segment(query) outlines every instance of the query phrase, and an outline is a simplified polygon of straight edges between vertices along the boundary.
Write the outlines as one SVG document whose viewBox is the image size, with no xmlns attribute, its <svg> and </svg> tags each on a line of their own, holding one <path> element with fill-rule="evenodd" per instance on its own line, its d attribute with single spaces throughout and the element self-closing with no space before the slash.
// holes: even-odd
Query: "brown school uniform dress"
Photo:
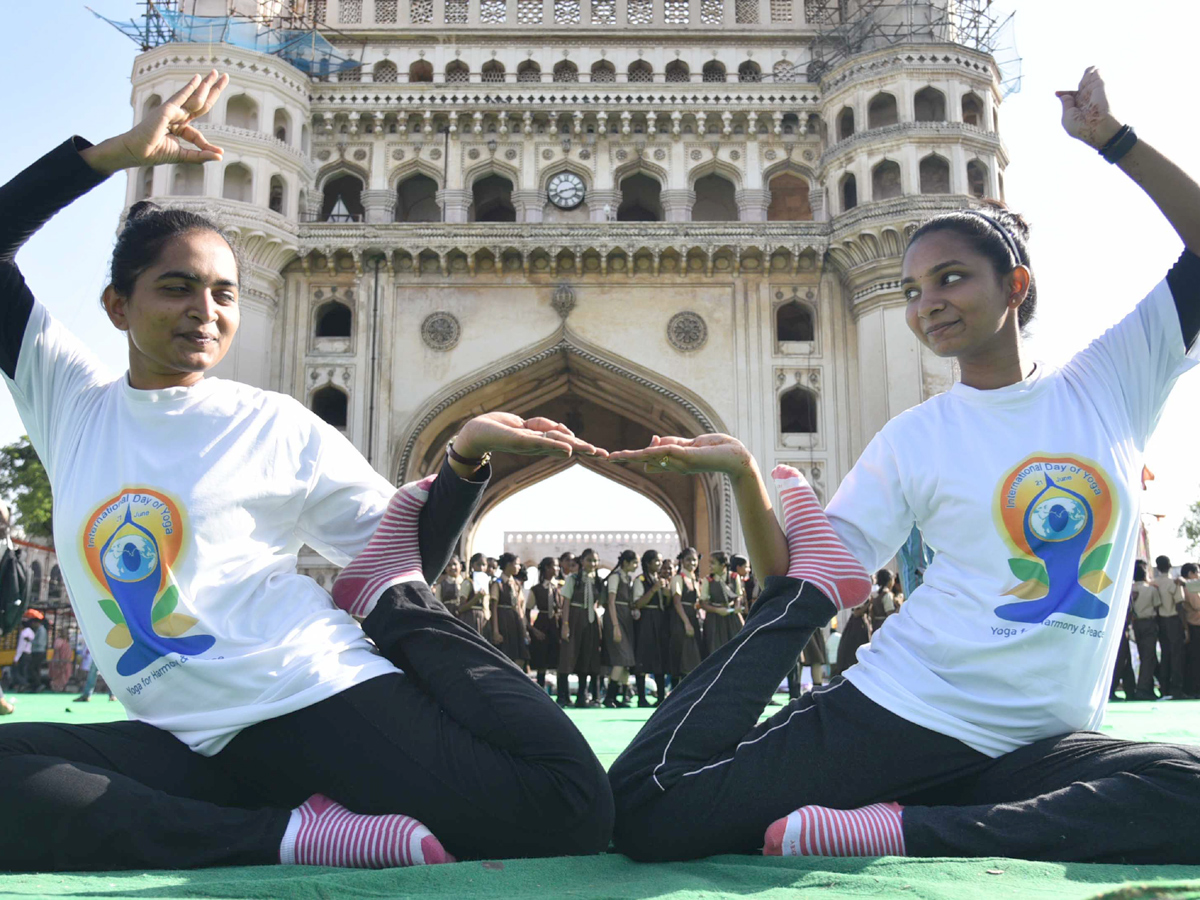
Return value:
<svg viewBox="0 0 1200 900">
<path fill-rule="evenodd" d="M 564 600 L 567 593 L 571 594 L 569 601 L 565 600 L 569 634 L 568 641 L 560 643 L 558 673 L 563 674 L 575 674 L 583 676 L 599 675 L 601 670 L 601 630 L 594 604 L 598 598 L 606 598 L 604 581 L 597 576 L 589 577 L 580 573 L 572 573 L 564 587 Z"/>
<path fill-rule="evenodd" d="M 635 624 L 632 614 L 632 590 L 633 578 L 623 576 L 618 571 L 609 576 L 610 583 L 616 577 L 616 597 L 614 602 L 617 622 L 619 623 L 622 636 L 620 643 L 614 640 L 614 627 L 611 615 L 605 615 L 603 626 L 603 644 L 608 666 L 631 668 L 636 664 L 635 633 Z M 606 584 L 604 601 L 607 609 L 607 599 L 612 587 Z"/>
<path fill-rule="evenodd" d="M 456 617 L 472 627 L 482 635 L 487 622 L 487 618 L 483 606 L 485 594 L 476 590 L 469 576 L 463 582 L 460 592 Z"/>
<path fill-rule="evenodd" d="M 457 615 L 463 588 L 462 583 L 452 578 L 442 577 L 437 583 L 435 591 L 438 598 L 452 615 Z"/>
<path fill-rule="evenodd" d="M 709 655 L 729 641 L 741 629 L 743 622 L 741 615 L 736 612 L 724 615 L 708 612 L 705 617 L 703 633 L 705 656 Z M 707 584 L 708 590 L 707 602 L 710 606 L 732 609 L 736 607 L 737 590 L 723 579 L 710 579 Z"/>
<path fill-rule="evenodd" d="M 536 616 L 532 626 L 545 636 L 539 640 L 534 634 L 530 633 L 530 667 L 536 671 L 557 669 L 559 664 L 559 648 L 561 633 L 560 607 L 562 600 L 558 585 L 554 582 L 544 582 L 533 586 L 530 591 L 536 607 Z"/>
<path fill-rule="evenodd" d="M 659 592 L 651 602 L 640 609 L 640 615 L 635 626 L 635 653 L 637 670 L 643 674 L 663 674 L 667 672 L 670 649 L 670 640 L 667 614 L 675 616 L 668 588 Z M 647 578 L 643 573 L 634 580 L 639 583 L 643 594 L 653 592 L 658 584 L 658 578 Z"/>
<path fill-rule="evenodd" d="M 527 661 L 530 657 L 524 620 L 517 607 L 516 601 L 517 595 L 510 579 L 504 579 L 500 582 L 499 595 L 493 615 L 496 619 L 495 630 L 498 630 L 502 638 L 499 648 L 507 657 L 515 662 Z"/>
<path fill-rule="evenodd" d="M 695 605 L 698 594 L 697 584 L 695 576 L 676 575 L 675 578 L 682 582 L 682 603 L 684 612 L 693 627 L 694 635 L 689 637 L 672 601 L 668 608 L 670 643 L 670 673 L 674 675 L 686 675 L 698 666 L 701 660 L 700 648 L 701 632 L 701 625 Z"/>
</svg>

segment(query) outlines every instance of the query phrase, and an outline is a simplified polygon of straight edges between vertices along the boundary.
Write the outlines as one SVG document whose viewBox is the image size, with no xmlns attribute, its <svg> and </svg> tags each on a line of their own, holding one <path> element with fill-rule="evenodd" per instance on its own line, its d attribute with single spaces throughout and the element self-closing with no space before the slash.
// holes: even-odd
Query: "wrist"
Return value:
<svg viewBox="0 0 1200 900">
<path fill-rule="evenodd" d="M 474 420 L 470 420 L 464 426 L 454 438 L 452 442 L 455 451 L 459 456 L 472 460 L 478 460 L 491 450 L 480 438 L 474 425 Z"/>
<path fill-rule="evenodd" d="M 130 166 L 123 148 L 117 143 L 115 138 L 110 138 L 97 144 L 79 151 L 81 158 L 95 171 L 103 175 L 108 176 Z"/>
<path fill-rule="evenodd" d="M 1122 127 L 1122 123 L 1112 115 L 1108 115 L 1098 123 L 1092 132 L 1092 138 L 1088 143 L 1093 149 L 1100 150 L 1113 138 Z"/>
</svg>

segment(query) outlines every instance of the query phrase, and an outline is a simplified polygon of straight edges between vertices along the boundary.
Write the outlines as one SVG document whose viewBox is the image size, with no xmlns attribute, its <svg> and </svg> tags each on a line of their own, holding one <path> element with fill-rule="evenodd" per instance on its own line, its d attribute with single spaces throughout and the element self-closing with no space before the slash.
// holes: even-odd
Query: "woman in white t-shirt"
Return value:
<svg viewBox="0 0 1200 900">
<path fill-rule="evenodd" d="M 1200 845 L 1179 838 L 1200 821 L 1200 748 L 1120 741 L 1097 734 L 1124 621 L 1139 528 L 1138 502 L 1144 449 L 1175 380 L 1195 362 L 1200 313 L 1200 186 L 1110 115 L 1099 73 L 1089 68 L 1077 91 L 1062 92 L 1065 129 L 1127 172 L 1157 204 L 1186 245 L 1179 263 L 1128 315 L 1059 370 L 1027 359 L 1020 335 L 1037 299 L 1023 221 L 1004 209 L 938 215 L 915 231 L 906 250 L 901 281 L 909 327 L 927 351 L 957 360 L 962 382 L 888 422 L 868 445 L 824 512 L 797 471 L 776 469 L 785 534 L 777 524 L 754 459 L 734 437 L 658 438 L 645 450 L 615 453 L 613 459 L 644 462 L 651 471 L 721 471 L 731 478 L 754 568 L 770 576 L 746 626 L 674 692 L 609 771 L 617 804 L 616 845 L 637 858 L 676 859 L 764 848 L 765 854 L 975 856 L 1146 863 L 1199 863 Z M 842 681 L 798 700 L 759 725 L 763 708 L 816 626 L 867 598 L 868 576 L 904 544 L 915 522 L 936 554 L 922 585 L 862 650 Z"/>
<path fill-rule="evenodd" d="M 54 213 L 120 169 L 219 161 L 223 154 L 188 123 L 210 110 L 228 79 L 215 73 L 191 81 L 127 133 L 94 146 L 75 136 L 0 187 L 0 369 L 54 488 L 54 541 L 75 612 L 103 677 L 127 707 L 131 721 L 87 726 L 22 723 L 0 726 L 7 817 L 18 823 L 0 847 L 0 869 L 188 868 L 207 865 L 297 863 L 374 867 L 447 861 L 454 856 L 533 856 L 598 852 L 608 845 L 612 801 L 603 769 L 571 722 L 495 648 L 434 598 L 426 583 L 442 570 L 487 481 L 489 450 L 565 455 L 596 452 L 556 423 L 493 413 L 466 423 L 438 475 L 396 491 L 341 434 L 291 398 L 207 375 L 227 351 L 238 326 L 241 264 L 232 241 L 212 222 L 192 212 L 136 203 L 117 241 L 104 306 L 112 323 L 129 337 L 129 372 L 114 377 L 33 297 L 12 257 Z M 297 554 L 306 543 L 344 568 L 330 595 L 297 571 Z"/>
</svg>

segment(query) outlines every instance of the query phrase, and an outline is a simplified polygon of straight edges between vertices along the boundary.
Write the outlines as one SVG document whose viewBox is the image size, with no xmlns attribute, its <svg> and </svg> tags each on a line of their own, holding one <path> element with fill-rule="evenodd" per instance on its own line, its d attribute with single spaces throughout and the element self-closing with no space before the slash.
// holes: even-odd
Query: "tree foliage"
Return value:
<svg viewBox="0 0 1200 900">
<path fill-rule="evenodd" d="M 1196 550 L 1200 545 L 1200 500 L 1192 504 L 1178 531 L 1178 535 L 1188 541 L 1188 548 L 1189 552 Z"/>
<path fill-rule="evenodd" d="M 19 441 L 0 448 L 0 496 L 7 501 L 14 512 L 13 519 L 27 538 L 52 541 L 52 494 L 49 479 L 41 462 L 27 436 L 23 436 Z"/>
</svg>

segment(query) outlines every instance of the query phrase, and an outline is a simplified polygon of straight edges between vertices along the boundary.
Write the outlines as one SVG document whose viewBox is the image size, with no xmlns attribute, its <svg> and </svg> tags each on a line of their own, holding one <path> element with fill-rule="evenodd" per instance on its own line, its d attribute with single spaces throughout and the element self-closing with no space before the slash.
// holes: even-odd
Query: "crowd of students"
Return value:
<svg viewBox="0 0 1200 900">
<path fill-rule="evenodd" d="M 1169 557 L 1161 555 L 1156 558 L 1153 571 L 1145 560 L 1136 561 L 1125 629 L 1120 644 L 1110 690 L 1110 700 L 1200 699 L 1200 568 L 1194 563 L 1185 563 L 1174 575 Z M 1136 646 L 1138 664 L 1135 680 L 1132 646 Z M 1123 697 L 1117 693 L 1119 687 L 1123 688 Z"/>
</svg>

